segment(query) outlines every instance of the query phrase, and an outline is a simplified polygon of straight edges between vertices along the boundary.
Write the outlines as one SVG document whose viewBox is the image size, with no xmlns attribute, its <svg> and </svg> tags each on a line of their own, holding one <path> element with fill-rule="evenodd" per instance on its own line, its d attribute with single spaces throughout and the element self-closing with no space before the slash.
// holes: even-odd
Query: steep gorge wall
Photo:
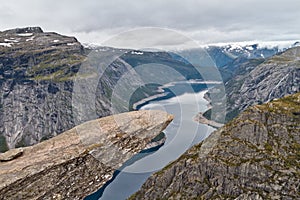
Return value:
<svg viewBox="0 0 300 200">
<path fill-rule="evenodd" d="M 184 154 L 177 160 L 171 163 L 148 179 L 137 193 L 133 195 L 130 199 L 236 199 L 299 199 L 300 171 L 300 93 L 293 95 L 261 105 L 254 106 L 249 108 L 232 121 L 213 133 L 201 143 L 193 147 Z"/>
</svg>

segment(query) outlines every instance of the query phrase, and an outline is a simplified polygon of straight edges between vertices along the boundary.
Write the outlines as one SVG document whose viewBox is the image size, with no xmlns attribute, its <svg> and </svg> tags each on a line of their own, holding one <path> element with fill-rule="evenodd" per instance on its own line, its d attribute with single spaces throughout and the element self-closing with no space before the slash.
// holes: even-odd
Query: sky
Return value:
<svg viewBox="0 0 300 200">
<path fill-rule="evenodd" d="M 165 43 L 176 46 L 187 40 L 195 41 L 200 44 L 205 44 L 225 42 L 258 41 L 300 40 L 300 0 L 294 0 L 194 0 L 101 0 L 0 0 L 0 30 L 4 30 L 18 27 L 39 26 L 45 31 L 52 31 L 77 37 L 81 43 L 89 43 L 113 45 L 118 46 L 117 41 L 122 40 L 127 40 L 123 46 L 134 46 L 134 43 L 143 43 L 143 45 L 154 46 L 158 43 Z"/>
</svg>

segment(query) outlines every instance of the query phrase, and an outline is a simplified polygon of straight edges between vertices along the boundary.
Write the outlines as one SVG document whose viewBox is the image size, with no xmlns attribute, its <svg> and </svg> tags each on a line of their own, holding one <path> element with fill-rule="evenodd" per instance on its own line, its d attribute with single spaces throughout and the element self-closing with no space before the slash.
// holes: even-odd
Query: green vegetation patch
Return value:
<svg viewBox="0 0 300 200">
<path fill-rule="evenodd" d="M 0 151 L 1 153 L 5 152 L 9 150 L 6 140 L 6 138 L 2 135 L 0 135 Z"/>
<path fill-rule="evenodd" d="M 285 114 L 296 118 L 300 118 L 300 93 L 296 93 L 296 94 L 284 97 L 284 98 L 276 100 L 273 100 L 272 102 L 265 104 L 257 106 L 259 108 L 262 110 L 269 112 L 272 112 Z"/>
<path fill-rule="evenodd" d="M 84 61 L 85 57 L 81 55 L 77 54 L 67 54 L 59 51 L 54 54 L 48 54 L 42 55 L 37 59 L 42 61 L 27 70 L 28 75 L 30 76 L 32 80 L 40 81 L 41 80 L 52 80 L 57 82 L 61 82 L 71 80 L 74 78 L 75 74 L 70 71 L 70 68 L 74 66 L 79 65 Z"/>
</svg>

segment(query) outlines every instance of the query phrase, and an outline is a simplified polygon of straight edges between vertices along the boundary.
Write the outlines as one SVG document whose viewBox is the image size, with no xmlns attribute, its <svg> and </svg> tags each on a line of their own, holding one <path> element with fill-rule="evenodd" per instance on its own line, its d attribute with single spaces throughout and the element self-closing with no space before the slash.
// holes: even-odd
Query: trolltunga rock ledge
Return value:
<svg viewBox="0 0 300 200">
<path fill-rule="evenodd" d="M 113 172 L 132 156 L 140 151 L 172 121 L 173 116 L 161 111 L 136 111 L 107 117 L 85 123 L 48 140 L 33 146 L 16 150 L 12 150 L 0 155 L 1 159 L 0 164 L 0 199 L 81 199 L 85 196 L 93 192 L 102 186 L 112 177 Z"/>
</svg>

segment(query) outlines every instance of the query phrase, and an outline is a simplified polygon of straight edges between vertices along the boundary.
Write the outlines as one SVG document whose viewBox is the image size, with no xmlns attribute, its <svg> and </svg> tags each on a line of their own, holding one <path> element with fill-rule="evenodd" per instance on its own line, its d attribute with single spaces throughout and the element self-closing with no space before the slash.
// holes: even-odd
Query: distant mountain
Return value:
<svg viewBox="0 0 300 200">
<path fill-rule="evenodd" d="M 170 54 L 175 58 L 180 61 L 192 64 L 193 66 L 197 67 L 203 77 L 207 80 L 223 81 L 225 83 L 234 76 L 237 70 L 239 70 L 239 66 L 244 65 L 249 61 L 253 68 L 255 63 L 259 63 L 258 64 L 266 59 L 286 50 L 294 47 L 299 46 L 299 42 L 289 41 L 280 41 L 276 42 L 259 42 L 255 43 L 247 42 L 239 43 L 217 44 L 205 45 L 200 48 L 188 49 L 176 51 Z M 213 70 L 213 67 L 217 67 L 217 69 Z M 218 77 L 217 74 L 221 74 Z"/>
<path fill-rule="evenodd" d="M 258 48 L 257 44 L 254 45 L 246 46 L 229 45 L 222 47 L 214 46 L 210 46 L 206 48 L 209 54 L 215 62 L 217 67 L 223 67 L 225 66 L 236 59 L 241 57 L 249 59 L 254 58 L 266 58 L 274 55 L 279 52 L 279 49 L 276 47 L 270 49 L 266 48 Z"/>
<path fill-rule="evenodd" d="M 300 169 L 299 157 L 300 149 L 300 141 L 299 137 L 300 129 L 299 125 L 300 117 L 300 93 L 293 95 L 261 105 L 257 105 L 249 108 L 232 121 L 220 129 L 212 133 L 207 139 L 191 148 L 178 159 L 153 175 L 146 181 L 138 192 L 130 197 L 131 200 L 136 199 L 205 199 L 299 199 Z"/>
<path fill-rule="evenodd" d="M 255 43 L 251 44 L 250 42 L 246 43 L 226 44 L 210 45 L 204 46 L 204 49 L 208 51 L 209 55 L 214 59 L 217 66 L 219 67 L 223 67 L 231 62 L 236 59 L 241 57 L 249 59 L 264 58 L 268 58 L 278 53 L 286 50 L 293 47 L 297 46 L 299 44 L 296 42 L 289 41 L 285 42 L 280 41 L 276 42 L 267 42 Z"/>
<path fill-rule="evenodd" d="M 273 42 L 257 42 L 231 43 L 227 43 L 213 44 L 203 45 L 201 48 L 208 53 L 215 62 L 217 67 L 222 67 L 226 65 L 232 61 L 238 58 L 242 57 L 250 59 L 257 58 L 267 58 L 272 56 L 278 53 L 294 47 L 299 46 L 299 42 L 291 41 L 277 41 Z M 184 55 L 195 54 L 188 57 L 193 57 L 197 55 L 196 52 L 199 52 L 199 47 L 194 49 L 189 49 L 177 51 L 177 52 L 184 53 Z"/>
<path fill-rule="evenodd" d="M 218 101 L 221 99 L 226 98 L 226 121 L 229 121 L 239 113 L 244 110 L 249 106 L 268 102 L 274 99 L 282 97 L 289 94 L 293 94 L 300 91 L 300 64 L 299 60 L 300 54 L 300 47 L 294 47 L 267 59 L 251 59 L 242 63 L 237 65 L 235 69 L 235 73 L 233 77 L 225 83 L 226 97 L 220 97 L 218 93 L 217 87 L 209 91 L 209 95 L 214 103 L 214 105 L 218 105 Z M 207 117 L 212 118 L 218 121 L 223 113 L 216 113 L 209 117 L 209 110 L 206 114 Z"/>
</svg>

